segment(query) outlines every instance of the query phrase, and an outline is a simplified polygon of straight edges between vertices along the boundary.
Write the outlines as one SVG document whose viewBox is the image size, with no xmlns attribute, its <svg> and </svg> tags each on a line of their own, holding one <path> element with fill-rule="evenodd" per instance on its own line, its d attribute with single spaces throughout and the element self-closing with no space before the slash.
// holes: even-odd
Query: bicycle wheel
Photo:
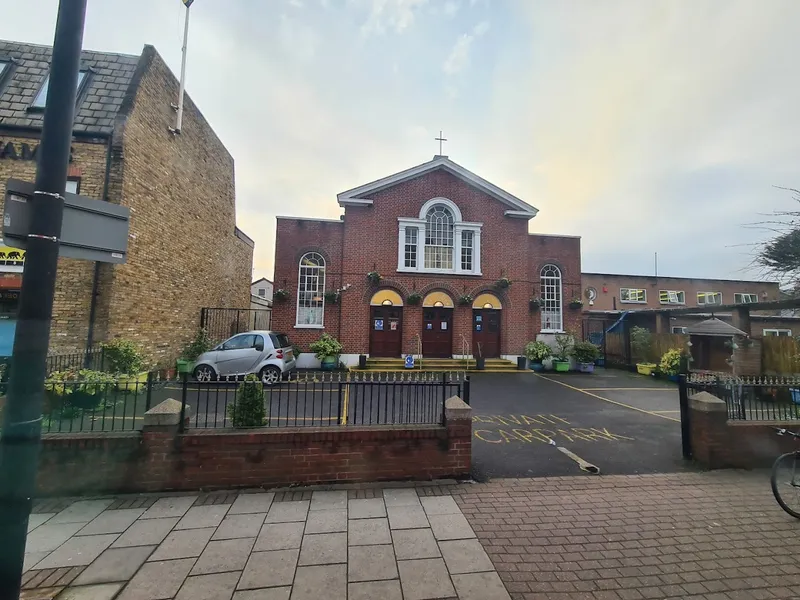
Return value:
<svg viewBox="0 0 800 600">
<path fill-rule="evenodd" d="M 782 454 L 775 462 L 772 469 L 771 482 L 772 491 L 778 503 L 787 513 L 800 520 L 800 452 Z"/>
</svg>

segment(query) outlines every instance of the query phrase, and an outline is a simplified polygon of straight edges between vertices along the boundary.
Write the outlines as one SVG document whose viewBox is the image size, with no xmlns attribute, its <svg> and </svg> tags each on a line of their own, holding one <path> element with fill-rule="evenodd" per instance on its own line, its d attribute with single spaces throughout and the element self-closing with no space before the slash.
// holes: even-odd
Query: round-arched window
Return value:
<svg viewBox="0 0 800 600">
<path fill-rule="evenodd" d="M 540 272 L 541 296 L 541 330 L 544 332 L 559 332 L 563 330 L 562 291 L 562 279 L 560 270 L 556 265 L 548 264 L 543 266 Z"/>
<path fill-rule="evenodd" d="M 424 259 L 426 269 L 453 269 L 454 216 L 450 209 L 442 204 L 435 204 L 428 211 L 426 215 Z"/>
<path fill-rule="evenodd" d="M 301 257 L 299 265 L 297 311 L 297 325 L 316 326 L 323 326 L 324 310 L 325 268 L 325 258 L 317 252 L 308 252 Z"/>
</svg>

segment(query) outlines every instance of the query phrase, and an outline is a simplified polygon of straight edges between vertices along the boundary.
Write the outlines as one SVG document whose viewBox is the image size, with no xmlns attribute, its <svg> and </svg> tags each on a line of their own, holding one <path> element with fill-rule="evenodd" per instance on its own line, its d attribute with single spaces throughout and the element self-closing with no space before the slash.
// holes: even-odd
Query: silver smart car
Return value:
<svg viewBox="0 0 800 600">
<path fill-rule="evenodd" d="M 236 335 L 226 340 L 211 350 L 200 355 L 195 364 L 193 375 L 199 381 L 211 381 L 219 378 L 240 376 L 252 373 L 257 374 L 265 385 L 274 385 L 282 380 L 283 375 L 295 369 L 296 363 L 292 347 L 287 336 L 279 332 L 253 330 Z"/>
</svg>

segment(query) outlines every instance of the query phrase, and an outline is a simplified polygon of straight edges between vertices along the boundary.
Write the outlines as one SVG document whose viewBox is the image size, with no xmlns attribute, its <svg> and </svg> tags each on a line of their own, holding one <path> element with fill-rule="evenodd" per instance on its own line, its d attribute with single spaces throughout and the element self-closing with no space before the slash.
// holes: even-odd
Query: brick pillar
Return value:
<svg viewBox="0 0 800 600">
<path fill-rule="evenodd" d="M 661 334 L 666 333 L 670 333 L 670 318 L 669 313 L 656 313 L 656 333 Z"/>
<path fill-rule="evenodd" d="M 744 306 L 739 306 L 733 309 L 732 314 L 732 325 L 744 332 L 747 336 L 751 336 L 750 307 L 746 305 Z"/>
<path fill-rule="evenodd" d="M 465 477 L 469 476 L 471 469 L 472 416 L 472 409 L 456 395 L 445 400 L 445 425 L 447 429 L 448 443 L 448 455 L 453 477 Z"/>
<path fill-rule="evenodd" d="M 173 468 L 172 460 L 175 455 L 175 447 L 179 430 L 181 410 L 181 402 L 171 398 L 163 401 L 145 413 L 143 422 L 142 433 L 143 457 L 139 464 L 139 470 L 138 477 L 139 483 L 137 487 L 144 491 L 151 491 L 172 489 Z M 191 408 L 187 405 L 185 413 L 185 420 L 189 419 Z"/>
<path fill-rule="evenodd" d="M 691 441 L 693 458 L 704 466 L 711 469 L 729 466 L 731 461 L 725 456 L 729 454 L 727 430 L 727 408 L 724 401 L 707 392 L 700 392 L 689 398 Z"/>
</svg>

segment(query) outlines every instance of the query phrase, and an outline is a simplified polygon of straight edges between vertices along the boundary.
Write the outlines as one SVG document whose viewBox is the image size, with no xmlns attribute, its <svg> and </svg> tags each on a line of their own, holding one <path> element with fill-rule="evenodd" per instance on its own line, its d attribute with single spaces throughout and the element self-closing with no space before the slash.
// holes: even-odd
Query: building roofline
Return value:
<svg viewBox="0 0 800 600">
<path fill-rule="evenodd" d="M 235 225 L 234 232 L 235 236 L 244 242 L 253 249 L 255 245 L 255 241 L 251 238 Z"/>
<path fill-rule="evenodd" d="M 536 236 L 543 237 L 555 237 L 559 238 L 578 239 L 582 239 L 582 236 L 577 235 L 555 234 L 538 233 L 534 233 L 528 232 L 528 236 L 532 237 Z"/>
<path fill-rule="evenodd" d="M 581 272 L 581 276 L 599 276 L 640 278 L 657 280 L 661 279 L 682 280 L 707 281 L 723 282 L 780 285 L 777 281 L 756 280 L 734 279 L 709 278 L 703 277 L 683 277 L 655 275 L 639 275 L 631 274 L 609 273 Z"/>
<path fill-rule="evenodd" d="M 273 284 L 273 281 L 270 280 L 265 277 L 263 277 L 256 280 L 251 283 L 251 286 L 261 282 L 263 281 L 268 283 Z"/>
<path fill-rule="evenodd" d="M 441 169 L 476 187 L 512 209 L 507 216 L 530 219 L 536 216 L 538 209 L 486 180 L 451 160 L 446 156 L 436 155 L 432 160 L 345 191 L 338 194 L 336 198 L 342 207 L 354 201 L 366 201 L 361 203 L 366 204 L 372 201 L 362 196 L 381 191 L 403 182 L 410 180 L 436 170 Z"/>
<path fill-rule="evenodd" d="M 81 52 L 90 52 L 98 54 L 102 54 L 108 56 L 112 56 L 128 58 L 136 58 L 140 55 L 115 52 L 110 52 L 102 50 L 96 50 L 89 48 L 81 48 Z M 0 43 L 17 44 L 47 49 L 52 49 L 52 44 L 41 44 L 19 40 L 15 40 L 4 38 L 0 38 Z"/>
<path fill-rule="evenodd" d="M 281 215 L 277 215 L 275 219 L 284 220 L 294 220 L 315 222 L 334 223 L 342 224 L 344 221 L 341 219 L 328 219 L 305 217 L 289 216 Z"/>
</svg>

